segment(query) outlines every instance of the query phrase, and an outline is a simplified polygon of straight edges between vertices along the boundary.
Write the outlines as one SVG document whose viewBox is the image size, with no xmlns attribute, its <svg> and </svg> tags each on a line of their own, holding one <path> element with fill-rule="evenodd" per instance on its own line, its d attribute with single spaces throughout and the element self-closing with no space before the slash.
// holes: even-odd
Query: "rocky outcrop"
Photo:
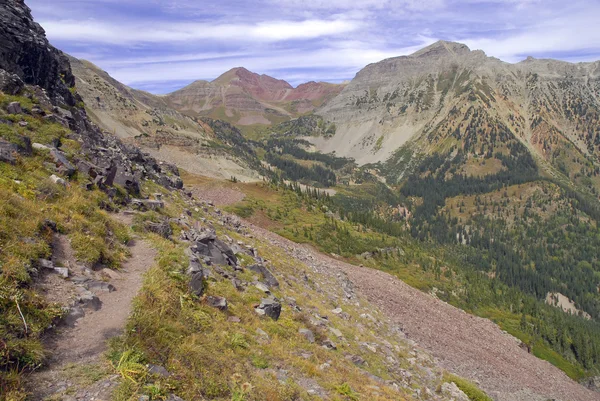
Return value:
<svg viewBox="0 0 600 401">
<path fill-rule="evenodd" d="M 56 105 L 61 104 L 72 107 L 79 100 L 69 90 L 75 83 L 67 57 L 61 52 L 49 44 L 45 36 L 45 32 L 40 25 L 34 22 L 30 10 L 25 4 L 23 0 L 4 1 L 0 9 L 0 68 L 11 74 L 17 75 L 25 84 L 38 86 L 44 89 Z M 13 82 L 9 85 L 16 90 L 19 85 Z M 0 74 L 3 77 L 0 82 L 5 82 L 4 74 Z"/>
<path fill-rule="evenodd" d="M 115 184 L 121 185 L 132 193 L 138 192 L 140 179 L 150 179 L 166 187 L 182 188 L 183 184 L 175 167 L 159 163 L 153 158 L 134 147 L 125 145 L 111 135 L 103 133 L 100 129 L 90 122 L 82 105 L 82 100 L 75 90 L 75 79 L 72 73 L 68 58 L 61 52 L 49 44 L 44 31 L 33 19 L 30 10 L 22 0 L 17 0 L 2 4 L 0 10 L 0 90 L 8 94 L 14 95 L 22 93 L 30 97 L 35 96 L 41 106 L 25 111 L 17 104 L 9 104 L 6 111 L 10 114 L 30 113 L 39 115 L 47 120 L 65 125 L 73 131 L 73 138 L 81 141 L 82 151 L 77 161 L 69 161 L 60 150 L 60 143 L 52 144 L 50 152 L 56 164 L 57 171 L 66 176 L 71 176 L 78 170 L 90 178 L 91 183 L 103 188 L 111 187 Z M 17 147 L 2 144 L 0 153 L 3 160 L 14 163 L 14 152 L 22 150 Z M 9 124 L 8 120 L 0 123 Z"/>
</svg>

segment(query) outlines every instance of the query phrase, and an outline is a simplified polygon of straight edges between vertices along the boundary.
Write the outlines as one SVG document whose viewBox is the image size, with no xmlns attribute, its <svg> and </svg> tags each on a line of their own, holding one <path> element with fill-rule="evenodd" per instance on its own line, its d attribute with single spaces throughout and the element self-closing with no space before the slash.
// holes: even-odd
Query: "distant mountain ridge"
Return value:
<svg viewBox="0 0 600 401">
<path fill-rule="evenodd" d="M 228 71 L 216 79 L 210 82 L 201 80 L 193 83 L 164 97 L 168 105 L 181 112 L 198 116 L 208 116 L 221 119 L 243 126 L 258 124 L 269 125 L 282 122 L 306 113 L 310 112 L 338 94 L 346 85 L 321 82 L 310 82 L 302 84 L 295 88 L 287 82 L 265 75 L 260 75 L 240 67 Z"/>
<path fill-rule="evenodd" d="M 412 150 L 425 154 L 450 148 L 455 145 L 465 147 L 464 140 L 457 132 L 463 132 L 473 121 L 473 114 L 484 121 L 481 126 L 473 127 L 473 134 L 467 147 L 477 143 L 479 147 L 472 156 L 503 147 L 499 137 L 491 132 L 499 129 L 506 130 L 509 136 L 526 146 L 533 156 L 551 169 L 559 170 L 571 179 L 582 181 L 578 173 L 589 178 L 585 180 L 588 187 L 600 188 L 600 180 L 597 176 L 598 157 L 600 153 L 600 62 L 572 64 L 564 61 L 528 59 L 516 64 L 510 64 L 486 55 L 480 50 L 472 51 L 464 44 L 440 41 L 411 55 L 387 59 L 367 66 L 349 83 L 339 95 L 314 112 L 336 124 L 337 130 L 333 137 L 312 139 L 322 152 L 336 151 L 338 155 L 355 158 L 359 164 L 386 162 L 404 145 L 409 143 Z"/>
</svg>

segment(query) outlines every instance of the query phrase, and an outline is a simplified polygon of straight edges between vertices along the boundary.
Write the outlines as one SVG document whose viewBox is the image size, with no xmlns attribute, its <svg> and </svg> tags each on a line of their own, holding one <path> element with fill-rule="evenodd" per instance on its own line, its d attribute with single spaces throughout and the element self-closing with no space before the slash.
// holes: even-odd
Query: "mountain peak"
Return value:
<svg viewBox="0 0 600 401">
<path fill-rule="evenodd" d="M 416 52 L 411 55 L 412 57 L 437 56 L 448 55 L 446 54 L 454 55 L 465 54 L 471 51 L 465 44 L 454 42 L 440 40 Z"/>
</svg>

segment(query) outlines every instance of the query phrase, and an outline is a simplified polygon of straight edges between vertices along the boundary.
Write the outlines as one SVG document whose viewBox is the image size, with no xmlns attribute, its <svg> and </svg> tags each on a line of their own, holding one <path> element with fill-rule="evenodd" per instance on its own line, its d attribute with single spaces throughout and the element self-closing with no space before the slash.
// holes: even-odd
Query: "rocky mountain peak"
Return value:
<svg viewBox="0 0 600 401">
<path fill-rule="evenodd" d="M 412 54 L 411 57 L 436 57 L 450 55 L 456 56 L 464 54 L 471 52 L 470 48 L 464 44 L 448 41 L 440 40 Z"/>
</svg>

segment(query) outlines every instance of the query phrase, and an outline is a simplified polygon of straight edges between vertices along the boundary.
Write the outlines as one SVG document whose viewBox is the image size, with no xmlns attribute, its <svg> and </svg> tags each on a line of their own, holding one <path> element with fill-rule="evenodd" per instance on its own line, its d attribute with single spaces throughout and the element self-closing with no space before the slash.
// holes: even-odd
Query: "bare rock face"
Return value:
<svg viewBox="0 0 600 401">
<path fill-rule="evenodd" d="M 50 98 L 70 106 L 74 106 L 77 100 L 67 88 L 74 85 L 74 80 L 67 57 L 60 51 L 49 45 L 42 27 L 33 21 L 30 9 L 26 6 L 23 0 L 12 0 L 3 4 L 0 8 L 0 24 L 3 28 L 0 32 L 0 68 L 18 76 L 26 84 L 39 86 L 46 90 Z"/>
<path fill-rule="evenodd" d="M 149 178 L 167 187 L 181 188 L 182 184 L 176 168 L 164 164 L 160 165 L 153 158 L 134 147 L 125 145 L 110 135 L 104 133 L 89 120 L 83 107 L 81 107 L 82 100 L 74 90 L 75 78 L 72 74 L 69 59 L 60 51 L 50 45 L 42 28 L 34 22 L 30 10 L 21 0 L 0 3 L 0 88 L 3 92 L 14 95 L 19 94 L 27 87 L 29 92 L 34 94 L 45 108 L 51 109 L 52 114 L 48 114 L 38 107 L 35 112 L 43 115 L 45 119 L 65 125 L 73 131 L 75 139 L 79 140 L 82 145 L 83 160 L 72 163 L 57 149 L 61 144 L 52 144 L 51 153 L 60 172 L 70 177 L 79 168 L 81 172 L 88 175 L 93 183 L 103 188 L 112 186 L 114 182 L 123 186 L 133 193 L 138 192 L 140 179 Z M 14 154 L 8 146 L 3 146 L 2 157 L 11 163 Z M 21 108 L 19 104 L 10 104 L 7 111 L 14 114 L 20 114 Z"/>
</svg>

